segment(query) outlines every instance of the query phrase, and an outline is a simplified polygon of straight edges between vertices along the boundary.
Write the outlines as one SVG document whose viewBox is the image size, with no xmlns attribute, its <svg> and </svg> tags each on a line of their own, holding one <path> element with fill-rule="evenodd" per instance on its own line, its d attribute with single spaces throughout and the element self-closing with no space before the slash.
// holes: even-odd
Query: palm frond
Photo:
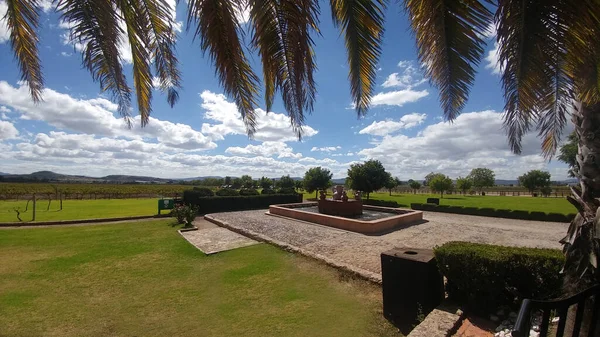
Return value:
<svg viewBox="0 0 600 337">
<path fill-rule="evenodd" d="M 168 2 L 164 0 L 143 0 L 142 4 L 148 17 L 148 21 L 152 34 L 149 48 L 153 58 L 156 72 L 160 81 L 160 89 L 167 94 L 167 102 L 173 107 L 179 97 L 177 89 L 181 89 L 181 73 L 178 68 L 178 60 L 175 54 L 176 33 L 174 29 L 175 22 L 174 22 L 170 12 L 171 8 Z"/>
<path fill-rule="evenodd" d="M 376 73 L 377 65 L 381 52 L 381 47 L 384 28 L 384 12 L 387 1 L 383 0 L 330 0 L 333 22 L 341 31 L 344 36 L 348 57 L 351 93 L 358 116 L 365 115 L 369 108 L 371 99 L 376 83 Z"/>
<path fill-rule="evenodd" d="M 31 96 L 34 101 L 38 102 L 42 100 L 43 79 L 37 45 L 38 41 L 37 31 L 39 16 L 39 4 L 38 0 L 6 0 L 7 8 L 6 14 L 4 18 L 10 31 L 10 44 L 16 58 L 20 67 L 21 79 L 28 84 Z"/>
<path fill-rule="evenodd" d="M 61 0 L 58 4 L 58 9 L 61 13 L 61 19 L 71 25 L 70 36 L 72 40 L 82 44 L 84 48 L 81 61 L 91 74 L 94 81 L 99 81 L 102 91 L 109 91 L 112 97 L 118 104 L 120 113 L 131 127 L 130 115 L 131 91 L 128 85 L 121 65 L 118 47 L 124 33 L 119 24 L 119 14 L 111 1 L 99 0 Z"/>
<path fill-rule="evenodd" d="M 254 134 L 256 126 L 256 118 L 254 109 L 257 105 L 256 98 L 258 91 L 258 78 L 249 65 L 240 40 L 242 34 L 236 13 L 240 11 L 242 6 L 239 2 L 226 0 L 189 0 L 188 5 L 188 27 L 195 26 L 194 38 L 200 38 L 201 50 L 208 52 L 216 68 L 217 73 L 226 93 L 232 96 L 243 118 L 249 137 Z"/>
<path fill-rule="evenodd" d="M 268 111 L 271 109 L 276 89 L 281 92 L 284 105 L 290 117 L 291 123 L 299 138 L 301 138 L 305 112 L 312 112 L 316 93 L 316 87 L 313 75 L 316 68 L 313 49 L 314 43 L 310 34 L 312 30 L 317 30 L 319 9 L 318 2 L 313 0 L 292 1 L 262 0 L 254 0 L 249 3 L 251 9 L 250 14 L 253 30 L 252 44 L 258 51 L 262 60 L 265 85 L 265 99 Z"/>
<path fill-rule="evenodd" d="M 129 44 L 131 48 L 132 55 L 134 87 L 136 91 L 136 95 L 141 121 L 141 125 L 145 126 L 148 122 L 151 111 L 152 92 L 153 88 L 152 81 L 152 75 L 149 63 L 150 56 L 148 47 L 150 46 L 150 33 L 147 18 L 139 0 L 121 0 L 116 2 L 126 26 L 126 30 Z"/>
<path fill-rule="evenodd" d="M 567 31 L 567 69 L 574 81 L 574 87 L 578 100 L 585 104 L 591 105 L 600 102 L 600 45 L 590 42 L 600 40 L 600 7 L 595 0 L 582 0 L 569 2 L 571 12 L 576 14 L 575 20 L 569 21 L 569 28 Z"/>
<path fill-rule="evenodd" d="M 441 104 L 446 118 L 451 121 L 458 116 L 466 103 L 472 85 L 475 77 L 476 67 L 479 63 L 484 51 L 485 42 L 483 37 L 492 21 L 492 13 L 481 3 L 477 0 L 456 1 L 452 0 L 405 0 L 405 6 L 411 21 L 411 27 L 416 37 L 419 59 L 425 67 L 426 75 L 439 90 Z"/>
<path fill-rule="evenodd" d="M 567 1 L 559 0 L 499 0 L 496 18 L 498 25 L 499 60 L 505 67 L 502 82 L 506 102 L 505 107 L 504 125 L 507 131 L 511 148 L 516 153 L 521 153 L 521 139 L 534 123 L 539 123 L 540 134 L 545 137 L 543 147 L 546 154 L 553 153 L 560 137 L 560 132 L 566 121 L 566 108 L 569 103 L 568 96 L 568 89 L 563 86 L 569 82 L 563 71 L 565 49 L 564 44 L 566 19 L 561 11 Z"/>
</svg>

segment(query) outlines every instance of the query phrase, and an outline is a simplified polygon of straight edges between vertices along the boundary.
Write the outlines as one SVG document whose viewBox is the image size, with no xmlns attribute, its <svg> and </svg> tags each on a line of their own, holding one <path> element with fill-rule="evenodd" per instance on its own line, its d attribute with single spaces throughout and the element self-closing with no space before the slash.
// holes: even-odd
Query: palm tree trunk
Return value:
<svg viewBox="0 0 600 337">
<path fill-rule="evenodd" d="M 598 211 L 600 204 L 600 104 L 588 106 L 577 104 L 572 114 L 572 120 L 579 140 L 577 159 L 578 167 L 572 168 L 579 181 L 579 188 L 572 188 L 572 195 L 567 198 L 578 209 L 578 214 L 571 223 L 566 237 L 561 240 L 566 257 L 565 270 L 564 291 L 565 295 L 572 295 L 596 283 L 600 283 L 600 273 L 598 269 L 598 257 L 600 257 L 600 215 Z M 586 303 L 586 314 L 584 320 L 585 324 L 590 321 L 593 303 Z M 574 315 L 570 314 L 566 331 L 570 331 L 574 320 Z M 587 335 L 587 323 L 582 328 L 582 334 Z M 594 335 L 600 337 L 600 326 Z"/>
</svg>

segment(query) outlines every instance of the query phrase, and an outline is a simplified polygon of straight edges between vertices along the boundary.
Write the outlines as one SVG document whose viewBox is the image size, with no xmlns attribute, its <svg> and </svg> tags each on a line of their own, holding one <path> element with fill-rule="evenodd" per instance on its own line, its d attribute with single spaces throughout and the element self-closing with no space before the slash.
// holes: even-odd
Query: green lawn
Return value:
<svg viewBox="0 0 600 337">
<path fill-rule="evenodd" d="M 59 201 L 52 200 L 50 209 L 47 211 L 48 200 L 38 200 L 36 208 L 36 221 L 45 221 L 64 220 L 81 219 L 102 218 L 149 215 L 157 214 L 157 199 L 154 198 L 150 199 L 110 199 L 88 200 L 67 200 L 63 201 L 63 210 L 60 210 Z M 27 201 L 0 201 L 0 222 L 9 222 L 18 221 L 16 214 L 13 210 L 14 207 L 20 207 L 23 212 L 26 206 Z M 21 214 L 22 221 L 31 221 L 32 217 L 32 204 L 31 201 L 27 212 Z M 163 211 L 164 214 L 169 211 Z"/>
<path fill-rule="evenodd" d="M 576 213 L 576 209 L 564 198 L 557 198 L 551 197 L 547 198 L 539 197 L 495 196 L 466 196 L 454 194 L 450 195 L 445 195 L 440 201 L 441 205 L 463 206 L 470 207 L 533 211 L 564 213 L 562 214 Z M 392 197 L 387 193 L 372 193 L 370 199 L 389 200 L 393 200 L 407 207 L 412 203 L 425 203 L 428 197 L 440 198 L 439 194 L 434 195 L 420 194 L 400 194 L 392 193 Z M 315 194 L 304 193 L 304 198 L 314 198 Z"/>
<path fill-rule="evenodd" d="M 311 260 L 288 253 L 266 244 L 252 246 L 207 257 L 180 237 L 170 220 L 55 228 L 0 229 L 0 336 L 397 336 L 394 329 L 381 316 L 381 288 L 365 282 L 343 278 L 333 269 Z"/>
</svg>

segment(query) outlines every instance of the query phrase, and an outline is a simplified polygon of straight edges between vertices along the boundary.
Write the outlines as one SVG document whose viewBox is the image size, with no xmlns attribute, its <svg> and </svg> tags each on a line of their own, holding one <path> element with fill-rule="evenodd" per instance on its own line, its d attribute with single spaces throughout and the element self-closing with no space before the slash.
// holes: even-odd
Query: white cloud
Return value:
<svg viewBox="0 0 600 337">
<path fill-rule="evenodd" d="M 218 123 L 204 123 L 201 129 L 204 134 L 210 137 L 214 140 L 222 140 L 227 135 L 246 135 L 246 129 L 235 103 L 229 102 L 224 95 L 215 93 L 208 91 L 204 91 L 200 95 L 203 101 L 201 107 L 206 110 L 204 118 Z M 275 141 L 279 142 L 296 141 L 297 137 L 292 128 L 290 122 L 290 118 L 284 114 L 271 112 L 267 113 L 261 109 L 256 109 L 257 125 L 254 139 L 260 141 Z M 309 126 L 303 126 L 303 137 L 306 138 L 316 135 L 318 131 Z"/>
<path fill-rule="evenodd" d="M 10 36 L 10 32 L 5 19 L 3 18 L 6 14 L 8 9 L 8 4 L 4 1 L 0 1 L 0 43 L 3 43 L 9 40 Z"/>
<path fill-rule="evenodd" d="M 3 112 L 0 113 L 0 118 L 4 120 L 10 120 L 10 118 Z"/>
<path fill-rule="evenodd" d="M 61 52 L 61 55 L 65 57 L 69 57 L 72 56 L 72 53 L 64 52 L 65 51 Z"/>
<path fill-rule="evenodd" d="M 0 140 L 14 139 L 18 137 L 19 133 L 19 132 L 14 126 L 11 122 L 5 121 L 0 121 Z"/>
<path fill-rule="evenodd" d="M 427 81 L 423 76 L 420 70 L 414 66 L 412 61 L 405 60 L 407 61 L 400 61 L 397 66 L 404 70 L 400 73 L 396 72 L 389 75 L 386 80 L 382 85 L 382 86 L 387 88 L 392 87 L 407 88 L 409 89 L 413 87 L 419 86 Z"/>
<path fill-rule="evenodd" d="M 388 120 L 380 121 L 374 121 L 373 123 L 359 131 L 359 134 L 367 134 L 377 136 L 384 136 L 392 133 L 402 129 L 408 129 L 414 127 L 423 123 L 426 118 L 426 114 L 413 113 L 402 116 L 399 121 Z"/>
<path fill-rule="evenodd" d="M 379 93 L 373 96 L 371 102 L 371 106 L 387 105 L 400 107 L 407 103 L 415 102 L 427 96 L 429 93 L 427 90 L 415 91 L 411 89 L 404 89 L 406 90 L 392 91 L 383 93 Z"/>
<path fill-rule="evenodd" d="M 485 67 L 487 69 L 491 69 L 493 75 L 494 74 L 501 74 L 501 71 L 502 73 L 504 67 L 500 64 L 499 57 L 499 45 L 496 41 L 494 44 L 494 48 L 488 52 L 487 57 L 486 55 L 485 60 L 487 63 Z"/>
<path fill-rule="evenodd" d="M 519 175 L 531 169 L 544 168 L 546 164 L 540 154 L 540 143 L 533 133 L 525 136 L 522 143 L 523 147 L 522 155 L 518 156 L 511 153 L 502 124 L 502 114 L 494 111 L 482 111 L 462 114 L 452 123 L 442 122 L 428 126 L 416 136 L 412 137 L 404 135 L 386 136 L 376 143 L 373 147 L 364 149 L 357 153 L 364 159 L 370 158 L 379 159 L 391 171 L 394 176 L 398 176 L 402 179 L 420 179 L 430 172 L 442 172 L 454 178 L 467 175 L 473 167 L 489 167 L 495 171 L 498 179 L 514 179 Z"/>
<path fill-rule="evenodd" d="M 302 157 L 302 153 L 294 153 L 292 148 L 289 147 L 286 143 L 282 142 L 264 142 L 259 145 L 252 145 L 250 144 L 245 147 L 230 147 L 225 150 L 225 152 L 230 154 L 237 155 L 250 155 L 266 157 L 270 157 L 277 156 L 277 158 L 293 158 L 297 159 Z"/>
<path fill-rule="evenodd" d="M 74 98 L 47 88 L 43 92 L 43 103 L 35 104 L 31 99 L 27 85 L 13 87 L 6 82 L 0 80 L 0 104 L 5 104 L 21 114 L 20 119 L 43 121 L 50 125 L 63 130 L 69 130 L 80 133 L 110 137 L 123 137 L 132 139 L 147 138 L 155 139 L 166 146 L 181 150 L 195 150 L 212 149 L 217 146 L 211 139 L 200 132 L 193 129 L 188 125 L 161 120 L 151 117 L 147 126 L 141 129 L 139 116 L 133 117 L 134 127 L 129 130 L 121 118 L 115 117 L 114 113 L 117 109 L 117 105 L 103 98 L 96 98 L 87 100 Z"/>
<path fill-rule="evenodd" d="M 4 106 L 0 106 L 0 112 L 9 113 L 12 111 L 8 108 Z"/>
<path fill-rule="evenodd" d="M 340 147 L 342 146 L 332 146 L 328 147 L 312 147 L 310 151 L 313 152 L 317 151 L 324 152 L 334 152 L 342 148 Z"/>
</svg>

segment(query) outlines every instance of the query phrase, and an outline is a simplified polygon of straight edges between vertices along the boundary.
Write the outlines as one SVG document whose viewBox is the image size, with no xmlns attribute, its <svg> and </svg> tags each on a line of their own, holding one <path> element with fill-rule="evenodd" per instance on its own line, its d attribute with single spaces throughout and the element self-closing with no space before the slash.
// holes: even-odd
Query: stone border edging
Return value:
<svg viewBox="0 0 600 337">
<path fill-rule="evenodd" d="M 426 318 L 411 331 L 406 337 L 448 337 L 453 335 L 459 328 L 466 316 L 462 310 L 456 306 L 447 302 L 444 302 L 426 316 Z"/>
<path fill-rule="evenodd" d="M 212 214 L 204 214 L 204 219 L 242 235 L 247 236 L 257 241 L 265 242 L 279 247 L 287 251 L 300 254 L 317 260 L 323 261 L 324 263 L 337 269 L 359 277 L 371 282 L 381 285 L 382 281 L 381 275 L 344 263 L 336 261 L 322 255 L 314 253 L 299 247 L 274 239 L 253 231 L 237 227 L 225 221 L 222 221 L 214 218 Z"/>
<path fill-rule="evenodd" d="M 168 215 L 154 215 L 150 216 L 138 216 L 126 217 L 106 218 L 102 218 L 71 220 L 52 221 L 18 222 L 8 222 L 0 223 L 0 227 L 31 227 L 36 226 L 59 225 L 82 224 L 91 223 L 114 222 L 119 221 L 136 220 L 156 218 L 168 218 Z"/>
</svg>

